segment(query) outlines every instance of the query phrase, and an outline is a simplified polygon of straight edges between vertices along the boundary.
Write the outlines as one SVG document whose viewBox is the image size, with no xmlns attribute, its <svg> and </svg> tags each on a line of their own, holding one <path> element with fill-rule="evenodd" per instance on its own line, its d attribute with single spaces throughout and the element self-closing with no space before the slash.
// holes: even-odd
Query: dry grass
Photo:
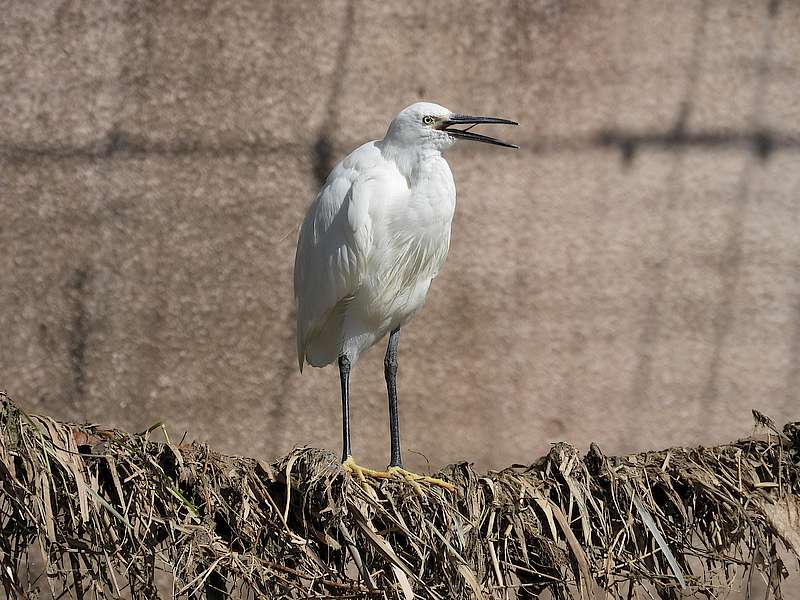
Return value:
<svg viewBox="0 0 800 600">
<path fill-rule="evenodd" d="M 585 457 L 567 444 L 557 444 L 536 463 L 479 476 L 468 464 L 450 465 L 440 475 L 457 486 L 454 494 L 432 487 L 421 498 L 406 484 L 387 480 L 365 487 L 341 469 L 333 454 L 304 447 L 274 464 L 216 453 L 204 445 L 151 441 L 151 431 L 138 435 L 91 426 L 64 424 L 44 416 L 26 415 L 4 395 L 0 399 L 0 579 L 9 597 L 37 598 L 39 591 L 75 598 L 157 598 L 159 573 L 168 573 L 174 597 L 334 598 L 535 598 L 546 589 L 553 598 L 712 597 L 722 597 L 737 573 L 764 577 L 772 594 L 780 599 L 780 584 L 787 571 L 778 554 L 800 558 L 800 424 L 788 424 L 781 430 L 758 412 L 753 436 L 728 445 L 608 457 L 594 445 Z M 37 578 L 36 562 L 45 566 Z"/>
</svg>

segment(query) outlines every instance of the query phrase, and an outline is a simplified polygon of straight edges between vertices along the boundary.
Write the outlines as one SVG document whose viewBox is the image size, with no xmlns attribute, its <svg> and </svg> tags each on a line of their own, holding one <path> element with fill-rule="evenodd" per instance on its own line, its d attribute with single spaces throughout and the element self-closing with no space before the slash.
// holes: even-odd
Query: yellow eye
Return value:
<svg viewBox="0 0 800 600">
<path fill-rule="evenodd" d="M 435 120 L 433 117 L 428 115 L 429 116 L 424 116 L 422 120 L 424 124 L 430 126 L 434 124 Z"/>
</svg>

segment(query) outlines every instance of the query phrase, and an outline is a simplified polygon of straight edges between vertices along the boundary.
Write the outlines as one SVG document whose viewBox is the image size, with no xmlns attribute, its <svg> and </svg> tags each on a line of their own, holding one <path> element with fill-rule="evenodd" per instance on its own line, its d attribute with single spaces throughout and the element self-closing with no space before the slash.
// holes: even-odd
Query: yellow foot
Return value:
<svg viewBox="0 0 800 600">
<path fill-rule="evenodd" d="M 410 472 L 400 467 L 390 467 L 385 471 L 379 471 L 359 466 L 350 455 L 342 464 L 342 467 L 347 470 L 356 475 L 362 484 L 362 487 L 368 487 L 366 477 L 371 477 L 381 479 L 398 479 L 407 483 L 420 495 L 425 495 L 419 482 L 438 486 L 449 491 L 454 492 L 456 488 L 451 484 L 439 479 Z"/>
<path fill-rule="evenodd" d="M 351 456 L 348 456 L 346 460 L 342 463 L 342 467 L 346 470 L 356 475 L 361 482 L 366 482 L 366 478 L 367 476 L 376 478 L 387 479 L 393 478 L 392 474 L 387 471 L 379 471 L 358 465 Z"/>
<path fill-rule="evenodd" d="M 419 482 L 440 487 L 451 492 L 455 492 L 455 487 L 446 481 L 428 476 L 417 474 L 399 467 L 388 467 L 389 472 L 401 478 L 412 486 L 418 494 L 423 495 L 422 489 Z"/>
</svg>

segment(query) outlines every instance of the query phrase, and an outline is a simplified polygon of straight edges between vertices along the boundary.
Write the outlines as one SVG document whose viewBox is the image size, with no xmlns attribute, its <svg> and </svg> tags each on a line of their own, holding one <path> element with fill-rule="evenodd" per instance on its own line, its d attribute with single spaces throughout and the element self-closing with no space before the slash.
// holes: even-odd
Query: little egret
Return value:
<svg viewBox="0 0 800 600">
<path fill-rule="evenodd" d="M 338 361 L 342 402 L 343 466 L 361 477 L 402 477 L 419 490 L 419 481 L 450 487 L 445 482 L 411 473 L 402 468 L 396 387 L 397 355 L 400 329 L 422 307 L 432 279 L 439 273 L 447 256 L 457 193 L 451 171 L 442 154 L 459 138 L 514 148 L 519 146 L 470 131 L 476 124 L 519 124 L 508 119 L 459 115 L 435 103 L 418 102 L 402 110 L 391 122 L 384 138 L 360 146 L 334 167 L 310 207 L 300 229 L 294 268 L 294 288 L 297 312 L 297 354 L 301 373 L 305 362 L 318 368 Z M 389 339 L 384 364 L 388 395 L 390 430 L 390 464 L 387 471 L 376 471 L 358 466 L 351 456 L 349 412 L 349 374 L 361 354 L 389 333 Z"/>
</svg>

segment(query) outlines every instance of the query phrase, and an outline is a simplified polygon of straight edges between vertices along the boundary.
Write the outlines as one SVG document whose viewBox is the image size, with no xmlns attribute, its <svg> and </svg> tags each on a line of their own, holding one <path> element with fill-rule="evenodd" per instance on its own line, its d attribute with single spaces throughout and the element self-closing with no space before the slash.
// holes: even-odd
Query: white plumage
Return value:
<svg viewBox="0 0 800 600">
<path fill-rule="evenodd" d="M 297 305 L 297 350 L 300 370 L 306 360 L 313 366 L 323 366 L 335 361 L 344 353 L 354 365 L 361 353 L 394 329 L 406 323 L 423 304 L 431 282 L 441 269 L 448 253 L 451 223 L 456 203 L 454 177 L 440 152 L 454 142 L 447 134 L 415 126 L 424 116 L 449 117 L 451 112 L 436 104 L 417 103 L 401 112 L 392 123 L 384 140 L 367 142 L 350 154 L 333 169 L 309 210 L 301 227 L 295 263 L 295 293 Z"/>
<path fill-rule="evenodd" d="M 458 137 L 510 147 L 517 146 L 469 131 L 478 123 L 517 124 L 502 118 L 461 116 L 433 103 L 416 103 L 400 112 L 391 123 L 383 140 L 365 143 L 335 166 L 309 209 L 300 230 L 295 261 L 294 284 L 297 309 L 297 356 L 301 372 L 305 362 L 319 367 L 338 361 L 342 391 L 343 437 L 343 459 L 345 466 L 361 475 L 392 476 L 389 472 L 370 471 L 358 466 L 350 455 L 349 406 L 349 371 L 362 352 L 391 332 L 385 360 L 385 372 L 389 403 L 391 446 L 391 468 L 415 485 L 421 480 L 448 487 L 443 481 L 417 476 L 401 469 L 399 422 L 396 383 L 399 330 L 423 305 L 432 280 L 438 274 L 447 258 L 456 194 L 452 173 L 442 154 Z M 454 128 L 461 123 L 466 129 Z"/>
</svg>

